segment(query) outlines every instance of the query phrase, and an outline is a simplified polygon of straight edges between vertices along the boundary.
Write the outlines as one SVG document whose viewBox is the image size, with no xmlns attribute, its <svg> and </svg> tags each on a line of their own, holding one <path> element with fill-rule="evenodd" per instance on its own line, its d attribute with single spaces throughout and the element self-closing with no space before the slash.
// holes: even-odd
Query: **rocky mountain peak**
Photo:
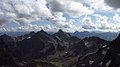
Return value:
<svg viewBox="0 0 120 67">
<path fill-rule="evenodd" d="M 57 36 L 61 38 L 66 38 L 70 37 L 70 34 L 69 34 L 65 32 L 61 29 L 58 29 L 60 30 L 56 33 L 52 35 Z"/>
<path fill-rule="evenodd" d="M 48 33 L 43 30 L 36 32 L 39 34 L 46 34 Z"/>
</svg>

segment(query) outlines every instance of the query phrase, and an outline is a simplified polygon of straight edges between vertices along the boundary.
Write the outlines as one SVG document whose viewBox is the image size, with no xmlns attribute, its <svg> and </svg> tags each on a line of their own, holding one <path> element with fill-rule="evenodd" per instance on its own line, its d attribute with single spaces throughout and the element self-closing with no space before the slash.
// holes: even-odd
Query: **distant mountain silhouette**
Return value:
<svg viewBox="0 0 120 67">
<path fill-rule="evenodd" d="M 7 35 L 16 37 L 19 36 L 30 33 L 31 32 L 0 32 L 0 35 L 7 34 Z"/>
<path fill-rule="evenodd" d="M 72 35 L 70 36 L 75 36 L 80 38 L 81 39 L 86 38 L 84 37 L 89 37 L 96 36 L 100 38 L 108 41 L 112 41 L 113 40 L 117 37 L 118 33 L 119 32 L 94 32 L 82 31 L 84 32 L 75 31 L 74 33 L 70 33 L 68 34 L 67 32 L 68 36 L 67 34 L 68 37 L 69 35 L 70 34 Z M 22 35 L 26 36 L 31 33 L 36 33 L 34 31 L 32 32 L 0 32 L 0 35 L 6 34 L 10 36 L 17 37 Z M 47 31 L 47 33 L 51 35 L 55 34 L 55 32 L 51 32 Z M 60 32 L 60 30 L 61 30 L 61 31 L 62 33 L 62 29 L 61 29 L 58 31 Z M 61 33 L 58 33 L 59 34 Z"/>
<path fill-rule="evenodd" d="M 77 31 L 73 33 L 72 36 L 76 36 L 83 39 L 83 38 L 87 37 L 96 36 L 103 39 L 110 41 L 114 40 L 117 36 L 118 34 L 119 33 L 111 32 L 90 32 L 86 31 L 82 32 Z"/>
</svg>

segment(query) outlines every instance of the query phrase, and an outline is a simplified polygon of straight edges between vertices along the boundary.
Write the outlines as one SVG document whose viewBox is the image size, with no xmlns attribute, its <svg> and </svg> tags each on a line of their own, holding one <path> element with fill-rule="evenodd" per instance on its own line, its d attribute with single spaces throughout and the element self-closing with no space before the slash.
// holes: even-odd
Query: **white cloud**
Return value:
<svg viewBox="0 0 120 67">
<path fill-rule="evenodd" d="M 96 17 L 96 24 L 97 28 L 102 29 L 109 29 L 108 18 L 109 17 L 98 15 L 100 14 L 95 14 L 94 17 Z"/>
<path fill-rule="evenodd" d="M 104 1 L 105 0 L 79 0 L 83 3 L 84 3 L 88 4 L 90 8 L 94 10 L 100 12 L 98 11 L 102 11 L 105 12 L 103 11 L 113 12 L 114 10 L 114 9 L 108 6 Z"/>
<path fill-rule="evenodd" d="M 85 29 L 96 29 L 96 27 L 94 23 L 92 21 L 91 17 L 84 17 L 81 22 L 82 22 L 82 28 Z"/>
<path fill-rule="evenodd" d="M 104 0 L 100 0 L 102 1 L 97 1 L 91 4 L 91 7 L 97 10 L 105 11 L 112 10 L 112 8 L 111 8 L 104 3 Z"/>
<path fill-rule="evenodd" d="M 66 20 L 66 17 L 63 17 L 63 13 L 61 12 L 57 12 L 56 14 L 55 12 L 53 19 L 50 20 L 51 24 L 54 28 L 59 29 L 60 28 L 66 30 L 64 31 L 68 31 L 69 28 L 70 33 L 72 30 L 72 32 L 77 30 L 78 29 L 71 20 Z"/>
<path fill-rule="evenodd" d="M 105 3 L 104 0 L 1 0 L 0 5 L 0 31 L 18 31 L 16 30 L 30 31 L 34 30 L 37 31 L 43 29 L 49 31 L 54 31 L 59 29 L 60 28 L 64 29 L 64 31 L 73 31 L 71 32 L 78 30 L 84 29 L 93 30 L 119 30 L 120 28 L 120 23 L 119 21 L 120 17 L 118 13 L 120 12 L 120 10 L 118 9 L 116 10 L 118 11 L 114 11 L 114 9 L 106 5 L 107 4 L 111 6 L 115 8 L 118 8 L 119 5 L 118 4 L 116 5 L 117 1 L 119 2 L 118 0 L 114 0 L 116 1 L 115 3 L 111 3 L 111 1 L 109 0 L 105 0 Z M 18 27 L 4 28 L 4 24 L 10 23 L 11 22 L 16 22 L 18 25 Z M 34 23 L 36 21 L 40 21 L 38 20 L 42 21 L 41 20 L 49 22 L 48 24 L 43 25 L 31 24 Z M 109 12 L 111 11 L 114 15 L 114 13 L 116 14 L 112 17 L 106 15 L 104 16 L 101 15 L 102 14 L 101 11 L 105 12 Z M 82 23 L 77 25 L 76 18 L 78 19 L 82 18 L 80 17 L 86 16 L 79 21 Z M 70 16 L 71 17 L 65 17 L 64 14 L 66 14 Z M 94 18 L 94 19 L 92 18 L 93 16 Z M 112 5 L 109 4 L 114 4 Z M 101 13 L 99 14 L 96 13 Z M 45 22 L 40 22 L 43 23 Z M 97 14 L 93 14 L 95 13 Z M 111 22 L 112 21 L 114 22 Z"/>
<path fill-rule="evenodd" d="M 116 30 L 120 30 L 120 23 L 119 18 L 120 20 L 120 15 L 119 14 L 115 14 L 112 18 L 113 18 L 113 29 Z"/>
<path fill-rule="evenodd" d="M 17 28 L 21 31 L 38 31 L 42 29 L 44 29 L 44 27 L 42 26 L 34 25 L 28 24 L 30 25 L 21 26 Z"/>
<path fill-rule="evenodd" d="M 62 16 L 64 15 L 62 14 L 66 13 L 72 17 L 77 17 L 77 18 L 83 15 L 93 14 L 94 12 L 94 10 L 89 9 L 91 8 L 86 7 L 81 3 L 75 0 L 47 0 L 49 1 L 43 0 L 2 0 L 0 3 L 0 16 L 1 14 L 0 21 L 0 25 L 3 25 L 9 22 L 13 21 L 19 24 L 20 25 L 22 25 L 17 29 L 24 30 L 38 30 L 36 29 L 40 30 L 41 26 L 35 25 L 37 26 L 31 25 L 31 21 L 32 22 L 40 20 L 46 21 L 46 20 L 50 22 L 51 22 L 52 26 L 54 26 L 54 28 L 61 28 L 68 29 L 72 29 L 76 30 L 77 29 L 73 22 L 65 19 L 67 18 Z M 50 26 L 46 27 L 49 28 L 50 28 Z M 6 29 L 8 29 L 7 27 Z"/>
<path fill-rule="evenodd" d="M 81 3 L 79 2 L 74 1 L 76 0 L 48 0 L 48 5 L 51 10 L 53 13 L 56 12 L 60 12 L 69 14 L 72 18 L 73 17 L 77 18 L 83 15 L 87 15 L 95 13 L 93 12 L 95 11 L 85 6 Z"/>
<path fill-rule="evenodd" d="M 81 24 L 83 29 L 85 29 L 95 31 L 113 31 L 117 32 L 120 31 L 120 24 L 119 20 L 120 18 L 119 14 L 115 14 L 112 18 L 114 19 L 108 20 L 110 19 L 106 16 L 103 16 L 99 14 L 94 14 L 93 17 L 97 19 L 96 20 L 91 18 L 91 17 L 88 16 L 83 18 L 81 22 L 83 24 Z M 94 21 L 93 22 L 93 20 L 94 20 Z"/>
<path fill-rule="evenodd" d="M 113 21 L 116 23 L 120 23 L 120 15 L 119 14 L 115 14 L 113 17 Z"/>
<path fill-rule="evenodd" d="M 46 5 L 46 1 L 44 0 L 2 0 L 0 3 L 0 15 L 1 15 L 0 19 L 0 23 L 1 25 L 11 20 L 17 21 L 19 23 L 25 25 L 23 24 L 27 24 L 37 20 L 51 18 L 52 16 L 51 12 L 49 10 Z"/>
<path fill-rule="evenodd" d="M 79 17 L 83 15 L 89 15 L 94 13 L 94 10 L 90 9 L 91 8 L 85 7 L 82 3 L 76 2 L 71 2 L 69 6 L 68 13 L 70 15 L 74 17 Z"/>
</svg>

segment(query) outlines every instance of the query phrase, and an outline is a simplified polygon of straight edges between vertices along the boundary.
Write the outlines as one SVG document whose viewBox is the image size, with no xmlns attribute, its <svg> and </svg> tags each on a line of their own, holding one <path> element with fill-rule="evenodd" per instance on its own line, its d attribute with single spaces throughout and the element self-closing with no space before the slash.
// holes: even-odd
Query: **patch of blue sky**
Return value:
<svg viewBox="0 0 120 67">
<path fill-rule="evenodd" d="M 6 24 L 2 26 L 5 28 L 16 28 L 20 26 L 18 24 L 14 22 L 9 22 L 11 23 L 6 23 Z"/>
<path fill-rule="evenodd" d="M 51 23 L 47 21 L 36 21 L 31 23 L 33 25 L 39 25 L 37 26 L 41 25 L 39 26 L 45 26 Z"/>
<path fill-rule="evenodd" d="M 105 16 L 110 17 L 114 16 L 115 13 L 114 12 L 104 11 L 95 11 L 95 14 L 100 14 L 101 16 Z"/>
<path fill-rule="evenodd" d="M 90 4 L 86 3 L 83 3 L 83 6 L 90 7 L 91 7 Z"/>
<path fill-rule="evenodd" d="M 73 23 L 77 25 L 78 24 L 79 24 L 81 19 L 84 18 L 84 15 L 77 18 L 73 18 L 71 17 L 66 13 L 64 13 L 63 17 L 65 17 L 67 21 L 73 20 L 75 21 L 72 21 Z"/>
<path fill-rule="evenodd" d="M 71 18 L 66 12 L 65 14 L 64 12 L 63 17 L 65 17 L 68 22 Z"/>
</svg>

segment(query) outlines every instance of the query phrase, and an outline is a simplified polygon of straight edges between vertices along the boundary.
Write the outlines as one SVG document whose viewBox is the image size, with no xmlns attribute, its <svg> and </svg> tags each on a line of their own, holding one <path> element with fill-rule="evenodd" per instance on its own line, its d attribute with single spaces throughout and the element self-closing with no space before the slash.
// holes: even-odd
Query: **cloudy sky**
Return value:
<svg viewBox="0 0 120 67">
<path fill-rule="evenodd" d="M 42 29 L 46 30 L 47 31 L 58 31 L 58 29 L 62 29 L 67 32 L 81 31 L 87 31 L 85 30 L 92 31 L 111 31 L 115 32 L 120 31 L 120 8 L 120 0 L 82 0 L 0 0 L 0 30 L 1 32 L 6 31 L 10 31 L 14 32 L 19 31 L 38 31 Z"/>
</svg>

